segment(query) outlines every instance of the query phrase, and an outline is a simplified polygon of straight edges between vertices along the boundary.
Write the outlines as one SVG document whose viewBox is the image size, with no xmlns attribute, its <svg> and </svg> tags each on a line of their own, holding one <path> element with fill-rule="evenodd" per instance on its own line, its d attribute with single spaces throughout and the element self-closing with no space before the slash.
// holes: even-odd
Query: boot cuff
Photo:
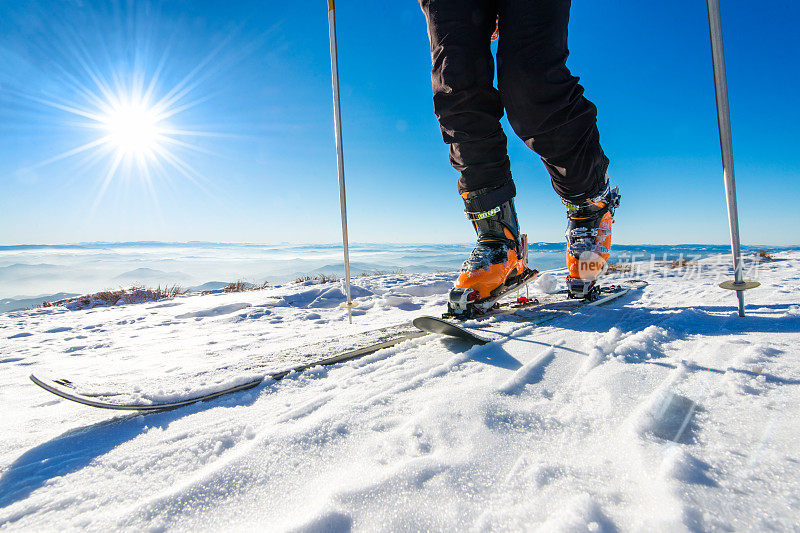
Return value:
<svg viewBox="0 0 800 533">
<path fill-rule="evenodd" d="M 516 194 L 516 190 L 513 180 L 509 181 L 498 187 L 480 189 L 475 191 L 468 192 L 464 200 L 466 211 L 475 213 L 488 211 L 493 209 L 512 199 Z"/>
</svg>

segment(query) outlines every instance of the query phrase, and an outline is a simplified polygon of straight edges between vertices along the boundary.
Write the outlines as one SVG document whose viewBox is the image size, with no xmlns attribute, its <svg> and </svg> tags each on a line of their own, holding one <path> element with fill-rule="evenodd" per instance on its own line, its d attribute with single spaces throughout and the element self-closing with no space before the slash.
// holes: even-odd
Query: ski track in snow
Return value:
<svg viewBox="0 0 800 533">
<path fill-rule="evenodd" d="M 545 368 L 555 357 L 555 350 L 551 347 L 535 357 L 530 361 L 521 366 L 510 378 L 497 389 L 499 393 L 508 394 L 517 394 L 521 392 L 526 385 L 535 383 L 539 381 L 543 378 Z"/>
<path fill-rule="evenodd" d="M 253 374 L 238 370 L 254 360 L 285 367 L 295 364 L 305 345 L 333 354 L 351 345 L 358 333 L 409 321 L 414 316 L 440 313 L 453 275 L 394 275 L 357 279 L 360 309 L 351 327 L 337 304 L 345 299 L 339 285 L 290 285 L 246 293 L 185 297 L 154 305 L 139 304 L 76 311 L 48 308 L 0 315 L 0 363 L 4 378 L 0 391 L 6 414 L 0 422 L 0 529 L 182 530 L 264 528 L 286 531 L 461 530 L 618 531 L 800 530 L 800 307 L 796 286 L 800 276 L 800 252 L 786 252 L 760 269 L 761 288 L 747 292 L 748 318 L 736 317 L 734 296 L 714 285 L 730 273 L 714 271 L 684 279 L 680 268 L 639 273 L 650 285 L 602 308 L 586 308 L 536 328 L 514 320 L 491 320 L 479 333 L 494 339 L 484 347 L 433 335 L 411 340 L 350 362 L 290 374 L 281 381 L 176 410 L 144 415 L 101 411 L 56 398 L 27 381 L 29 372 L 46 372 L 101 383 L 127 383 L 132 396 L 173 398 Z"/>
</svg>

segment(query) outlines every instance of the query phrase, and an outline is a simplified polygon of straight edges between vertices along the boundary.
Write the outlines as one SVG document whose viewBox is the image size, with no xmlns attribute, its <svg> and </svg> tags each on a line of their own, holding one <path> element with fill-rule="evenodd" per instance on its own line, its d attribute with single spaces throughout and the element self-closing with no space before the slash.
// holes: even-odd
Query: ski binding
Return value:
<svg viewBox="0 0 800 533">
<path fill-rule="evenodd" d="M 442 318 L 454 318 L 460 320 L 465 320 L 483 315 L 489 310 L 496 306 L 497 302 L 505 296 L 520 289 L 535 279 L 539 273 L 538 269 L 528 269 L 528 248 L 527 235 L 523 233 L 520 237 L 520 249 L 524 268 L 523 272 L 506 281 L 505 285 L 498 287 L 488 298 L 480 299 L 480 293 L 470 288 L 455 287 L 450 291 L 448 307 L 448 311 L 442 315 Z"/>
<path fill-rule="evenodd" d="M 465 320 L 482 315 L 497 305 L 497 302 L 508 294 L 515 292 L 534 280 L 538 276 L 539 271 L 535 269 L 527 269 L 519 276 L 517 276 L 517 281 L 511 285 L 507 285 L 499 290 L 494 294 L 484 299 L 479 299 L 479 293 L 473 289 L 467 288 L 455 288 L 451 290 L 447 313 L 443 314 L 443 318 L 454 318 L 460 320 Z"/>
<path fill-rule="evenodd" d="M 566 277 L 566 283 L 569 297 L 575 299 L 585 299 L 590 300 L 594 297 L 597 290 L 596 280 L 583 280 L 585 279 Z"/>
</svg>

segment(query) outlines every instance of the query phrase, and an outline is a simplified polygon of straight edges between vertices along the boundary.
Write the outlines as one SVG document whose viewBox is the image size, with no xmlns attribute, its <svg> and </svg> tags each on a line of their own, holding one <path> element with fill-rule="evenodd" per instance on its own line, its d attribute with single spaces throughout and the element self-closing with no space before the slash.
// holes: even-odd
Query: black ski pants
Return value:
<svg viewBox="0 0 800 533">
<path fill-rule="evenodd" d="M 568 52 L 567 41 L 570 0 L 419 0 L 426 17 L 431 47 L 434 108 L 445 143 L 449 144 L 451 165 L 461 173 L 458 185 L 460 194 L 485 188 L 494 188 L 491 203 L 497 205 L 515 196 L 506 144 L 507 140 L 500 123 L 504 110 L 515 133 L 541 157 L 550 175 L 555 191 L 566 200 L 581 200 L 598 193 L 604 185 L 608 160 L 601 149 L 596 121 L 596 107 L 583 96 L 583 88 L 566 67 Z M 497 89 L 493 85 L 495 66 L 489 42 L 499 16 L 499 39 L 497 53 Z"/>
</svg>

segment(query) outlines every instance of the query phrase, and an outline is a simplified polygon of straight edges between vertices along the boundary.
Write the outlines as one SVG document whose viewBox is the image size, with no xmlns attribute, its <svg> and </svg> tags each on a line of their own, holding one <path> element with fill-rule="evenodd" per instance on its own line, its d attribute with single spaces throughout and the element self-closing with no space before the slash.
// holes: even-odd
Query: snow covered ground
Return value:
<svg viewBox="0 0 800 533">
<path fill-rule="evenodd" d="M 290 531 L 404 530 L 680 531 L 800 531 L 800 252 L 782 252 L 756 271 L 762 286 L 747 293 L 748 318 L 736 317 L 734 295 L 715 286 L 729 275 L 726 263 L 711 257 L 683 268 L 647 267 L 635 275 L 650 284 L 602 308 L 586 308 L 537 328 L 516 320 L 495 320 L 479 325 L 495 341 L 474 348 L 458 340 L 428 335 L 347 363 L 295 373 L 281 381 L 173 411 L 143 415 L 98 410 L 59 399 L 27 381 L 31 371 L 89 381 L 136 384 L 141 396 L 179 394 L 258 365 L 263 371 L 282 370 L 302 359 L 345 349 L 366 331 L 407 322 L 419 314 L 440 314 L 453 274 L 399 274 L 357 279 L 355 293 L 361 303 L 350 326 L 338 304 L 344 298 L 338 285 L 289 284 L 254 292 L 187 296 L 165 301 L 72 311 L 58 307 L 0 314 L 0 529 L 242 530 L 255 525 Z"/>
</svg>

